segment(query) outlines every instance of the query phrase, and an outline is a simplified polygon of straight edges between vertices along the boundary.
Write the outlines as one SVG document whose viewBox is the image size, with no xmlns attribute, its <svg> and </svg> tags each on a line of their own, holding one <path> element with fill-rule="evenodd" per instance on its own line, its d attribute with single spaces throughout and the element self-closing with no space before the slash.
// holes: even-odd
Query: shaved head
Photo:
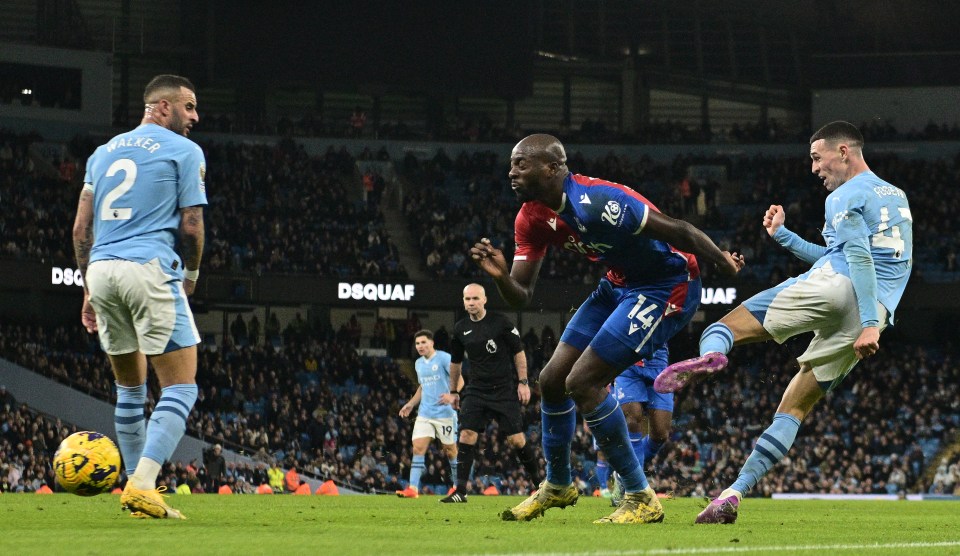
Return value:
<svg viewBox="0 0 960 556">
<path fill-rule="evenodd" d="M 486 312 L 485 307 L 487 300 L 484 287 L 476 283 L 471 283 L 464 288 L 463 295 L 464 307 L 471 319 L 475 321 L 483 318 Z"/>
<path fill-rule="evenodd" d="M 481 297 L 485 297 L 485 289 L 481 284 L 471 283 L 464 288 L 463 292 L 464 296 L 471 295 L 477 295 Z"/>
<path fill-rule="evenodd" d="M 563 192 L 563 180 L 569 173 L 566 163 L 567 159 L 564 147 L 557 137 L 546 134 L 533 134 L 520 141 L 513 149 L 511 155 L 511 168 L 508 176 L 511 181 L 511 186 L 519 200 L 523 203 L 534 200 L 542 202 L 551 208 L 557 209 L 560 205 Z"/>
<path fill-rule="evenodd" d="M 551 163 L 555 162 L 565 166 L 567 161 L 565 150 L 561 142 L 554 136 L 547 134 L 533 134 L 520 141 L 514 148 L 514 153 L 522 154 L 527 157 L 538 159 L 545 163 Z"/>
</svg>

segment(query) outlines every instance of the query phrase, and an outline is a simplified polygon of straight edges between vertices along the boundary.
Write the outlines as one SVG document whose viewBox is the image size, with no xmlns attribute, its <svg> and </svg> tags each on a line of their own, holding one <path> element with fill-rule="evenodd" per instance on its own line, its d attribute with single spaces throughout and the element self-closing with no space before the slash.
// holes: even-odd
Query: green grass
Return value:
<svg viewBox="0 0 960 556">
<path fill-rule="evenodd" d="M 518 497 L 471 497 L 467 505 L 442 505 L 434 495 L 409 500 L 386 496 L 301 497 L 297 496 L 172 496 L 169 501 L 189 517 L 187 521 L 132 519 L 120 510 L 118 496 L 83 498 L 70 495 L 0 494 L 0 555 L 52 554 L 153 554 L 307 554 L 341 556 L 351 554 L 377 555 L 488 554 L 708 554 L 712 553 L 783 554 L 960 554 L 960 502 L 859 501 L 796 501 L 746 500 L 737 524 L 729 526 L 693 526 L 692 521 L 704 503 L 694 499 L 665 500 L 666 520 L 660 524 L 638 526 L 592 525 L 592 520 L 611 511 L 606 500 L 583 497 L 575 508 L 549 510 L 545 517 L 528 523 L 500 522 L 498 512 L 522 500 Z"/>
</svg>

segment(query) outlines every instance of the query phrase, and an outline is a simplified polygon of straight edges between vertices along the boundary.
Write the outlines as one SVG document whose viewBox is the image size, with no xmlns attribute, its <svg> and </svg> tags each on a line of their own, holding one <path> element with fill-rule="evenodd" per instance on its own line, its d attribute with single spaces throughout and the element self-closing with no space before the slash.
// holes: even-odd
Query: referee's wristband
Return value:
<svg viewBox="0 0 960 556">
<path fill-rule="evenodd" d="M 451 389 L 450 394 L 454 394 L 458 396 L 461 394 L 459 393 L 461 392 L 452 390 Z"/>
<path fill-rule="evenodd" d="M 199 269 L 194 270 L 184 270 L 184 278 L 193 281 L 197 281 L 199 277 Z"/>
</svg>

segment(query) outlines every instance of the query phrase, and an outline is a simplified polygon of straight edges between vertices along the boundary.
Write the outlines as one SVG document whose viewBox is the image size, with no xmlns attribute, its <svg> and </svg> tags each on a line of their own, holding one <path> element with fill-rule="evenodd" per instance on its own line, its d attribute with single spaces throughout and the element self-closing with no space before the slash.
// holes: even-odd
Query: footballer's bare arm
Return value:
<svg viewBox="0 0 960 556">
<path fill-rule="evenodd" d="M 533 261 L 519 260 L 514 259 L 511 269 L 508 274 L 505 258 L 501 250 L 493 246 L 488 238 L 484 238 L 470 249 L 471 257 L 477 265 L 492 277 L 502 297 L 511 307 L 518 308 L 526 306 L 532 299 L 542 260 Z"/>
<path fill-rule="evenodd" d="M 185 272 L 183 286 L 187 295 L 192 295 L 195 290 L 203 251 L 205 234 L 203 218 L 203 209 L 200 205 L 180 208 L 181 219 L 180 226 L 180 248 L 183 259 Z"/>
<path fill-rule="evenodd" d="M 75 221 L 72 232 L 74 251 L 77 264 L 81 273 L 85 278 L 90 255 L 94 240 L 93 227 L 93 192 L 85 188 L 80 195 Z"/>
<path fill-rule="evenodd" d="M 736 275 L 743 267 L 745 263 L 743 256 L 738 254 L 720 250 L 714 242 L 702 231 L 685 221 L 674 219 L 651 210 L 648 214 L 646 222 L 640 233 L 658 240 L 665 241 L 677 249 L 692 254 L 712 264 L 722 273 L 728 275 Z"/>
</svg>

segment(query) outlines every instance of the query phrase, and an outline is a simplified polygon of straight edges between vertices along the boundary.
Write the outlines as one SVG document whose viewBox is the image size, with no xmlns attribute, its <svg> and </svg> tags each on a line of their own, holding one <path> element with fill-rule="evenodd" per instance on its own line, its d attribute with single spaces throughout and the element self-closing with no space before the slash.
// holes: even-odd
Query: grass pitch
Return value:
<svg viewBox="0 0 960 556">
<path fill-rule="evenodd" d="M 593 525 L 592 520 L 611 512 L 607 499 L 581 498 L 576 508 L 550 509 L 544 517 L 529 523 L 501 522 L 498 512 L 521 501 L 521 497 L 471 497 L 466 505 L 439 504 L 436 495 L 410 500 L 387 496 L 172 496 L 169 502 L 190 517 L 187 521 L 133 519 L 119 509 L 119 497 L 111 494 L 88 499 L 70 495 L 3 494 L 0 498 L 0 555 L 55 554 L 147 554 L 154 556 L 189 554 L 282 554 L 344 555 L 537 554 L 623 555 L 660 554 L 814 554 L 960 554 L 960 502 L 860 501 L 803 501 L 745 500 L 737 525 L 693 526 L 693 519 L 706 502 L 694 499 L 664 500 L 665 522 L 645 526 Z"/>
</svg>

